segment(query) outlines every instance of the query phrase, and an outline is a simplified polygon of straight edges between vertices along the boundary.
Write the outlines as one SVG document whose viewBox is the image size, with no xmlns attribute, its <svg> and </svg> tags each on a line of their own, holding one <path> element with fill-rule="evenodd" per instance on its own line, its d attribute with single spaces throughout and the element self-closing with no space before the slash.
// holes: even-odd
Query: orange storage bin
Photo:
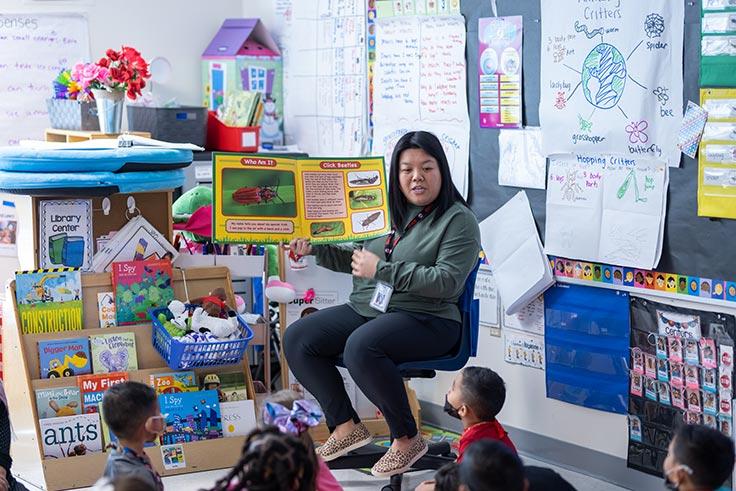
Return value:
<svg viewBox="0 0 736 491">
<path fill-rule="evenodd" d="M 215 150 L 237 152 L 245 152 L 252 153 L 258 151 L 260 143 L 260 126 L 244 127 L 237 127 L 227 126 L 218 119 L 214 111 L 208 111 L 207 142 L 206 146 L 208 150 Z"/>
</svg>

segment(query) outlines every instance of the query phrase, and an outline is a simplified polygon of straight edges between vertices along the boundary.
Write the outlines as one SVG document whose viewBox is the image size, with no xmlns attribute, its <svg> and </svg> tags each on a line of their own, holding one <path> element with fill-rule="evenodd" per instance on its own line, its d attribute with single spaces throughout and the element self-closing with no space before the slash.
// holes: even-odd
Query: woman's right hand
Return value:
<svg viewBox="0 0 736 491">
<path fill-rule="evenodd" d="M 303 238 L 297 238 L 290 241 L 289 246 L 290 250 L 297 256 L 307 256 L 312 255 L 313 251 L 313 247 L 309 239 Z"/>
</svg>

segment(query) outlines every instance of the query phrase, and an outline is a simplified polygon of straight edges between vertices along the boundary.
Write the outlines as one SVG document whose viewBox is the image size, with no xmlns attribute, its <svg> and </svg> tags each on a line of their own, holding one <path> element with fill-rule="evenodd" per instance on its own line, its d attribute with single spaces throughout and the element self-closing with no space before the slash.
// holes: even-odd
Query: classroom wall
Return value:
<svg viewBox="0 0 736 491">
<path fill-rule="evenodd" d="M 467 364 L 488 367 L 499 373 L 506 383 L 507 399 L 498 419 L 506 426 L 516 428 L 580 446 L 626 460 L 628 432 L 626 416 L 613 414 L 581 407 L 546 398 L 545 371 L 505 363 L 503 359 L 503 338 L 491 337 L 488 329 L 481 328 L 477 357 L 471 359 Z M 446 393 L 456 373 L 439 372 L 435 379 L 411 381 L 411 385 L 416 391 L 420 400 L 443 406 Z M 716 311 L 736 315 L 736 309 L 716 308 L 703 304 L 642 295 L 641 297 L 662 303 L 694 309 Z"/>
<path fill-rule="evenodd" d="M 241 16 L 244 0 L 221 0 L 206 2 L 199 0 L 129 0 L 123 3 L 108 0 L 78 1 L 30 2 L 26 0 L 2 0 L 2 13 L 63 12 L 81 12 L 86 14 L 88 19 L 92 60 L 101 57 L 107 48 L 119 48 L 124 43 L 139 49 L 147 61 L 160 56 L 168 59 L 172 67 L 171 79 L 165 85 L 155 88 L 165 101 L 174 98 L 181 104 L 200 105 L 202 100 L 200 56 L 222 23 L 224 18 Z"/>
</svg>

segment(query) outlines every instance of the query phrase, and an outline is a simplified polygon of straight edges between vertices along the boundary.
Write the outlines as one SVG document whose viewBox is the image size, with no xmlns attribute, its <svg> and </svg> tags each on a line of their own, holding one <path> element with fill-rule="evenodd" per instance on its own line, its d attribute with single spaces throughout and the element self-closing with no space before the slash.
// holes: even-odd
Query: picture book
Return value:
<svg viewBox="0 0 736 491">
<path fill-rule="evenodd" d="M 184 371 L 180 372 L 170 372 L 154 374 L 150 374 L 150 383 L 158 394 L 166 394 L 184 392 L 193 392 L 199 389 L 195 372 L 191 371 Z"/>
<path fill-rule="evenodd" d="M 41 389 L 37 389 L 35 393 L 38 418 L 41 419 L 70 416 L 81 414 L 82 410 L 80 391 L 79 387 L 59 387 L 61 388 Z"/>
<path fill-rule="evenodd" d="M 117 372 L 117 373 L 85 375 L 78 377 L 77 381 L 81 392 L 82 402 L 82 412 L 85 414 L 97 413 L 99 404 L 101 404 L 105 391 L 112 386 L 118 383 L 124 382 L 129 380 L 129 376 L 127 372 Z"/>
<path fill-rule="evenodd" d="M 94 373 L 105 373 L 129 371 L 138 369 L 135 335 L 131 332 L 126 333 L 108 334 L 90 336 L 90 346 L 92 357 L 92 367 Z"/>
<path fill-rule="evenodd" d="M 81 274 L 78 269 L 68 268 L 56 268 L 31 271 L 17 272 L 15 276 L 16 299 L 19 317 L 23 334 L 48 333 L 77 330 L 81 330 L 83 321 Z"/>
<path fill-rule="evenodd" d="M 232 372 L 217 374 L 211 374 L 205 375 L 202 379 L 201 390 L 215 390 L 218 394 L 218 400 L 221 402 L 230 402 L 248 399 L 244 372 Z"/>
<path fill-rule="evenodd" d="M 91 268 L 93 253 L 92 218 L 92 201 L 88 199 L 73 199 L 71 200 L 40 200 L 38 213 L 39 229 L 38 243 L 39 247 L 39 267 L 44 268 L 69 267 L 87 270 Z"/>
<path fill-rule="evenodd" d="M 117 327 L 116 319 L 114 295 L 113 292 L 100 292 L 97 294 L 98 300 L 98 312 L 100 328 Z"/>
<path fill-rule="evenodd" d="M 222 416 L 222 421 L 223 433 L 225 437 L 239 436 L 243 436 L 247 434 L 256 427 L 255 409 L 253 400 L 241 400 L 232 402 L 224 402 L 220 404 Z"/>
<path fill-rule="evenodd" d="M 134 325 L 148 322 L 148 310 L 156 307 L 167 306 L 174 298 L 174 293 L 172 285 L 172 264 L 167 258 L 162 260 L 132 261 L 113 263 L 112 274 L 116 308 L 116 317 L 118 326 Z"/>
<path fill-rule="evenodd" d="M 213 390 L 192 392 L 185 392 L 173 394 L 163 394 L 159 396 L 160 409 L 162 414 L 166 415 L 166 428 L 160 439 L 161 445 L 166 445 L 218 438 L 223 437 L 220 406 L 218 400 L 217 392 Z"/>
<path fill-rule="evenodd" d="M 76 338 L 72 339 L 41 341 L 38 342 L 40 374 L 42 378 L 55 378 L 68 377 L 91 373 L 89 342 L 87 338 Z"/>
<path fill-rule="evenodd" d="M 248 243 L 280 243 L 298 237 L 307 237 L 315 244 L 360 241 L 384 235 L 391 229 L 388 212 L 386 175 L 383 157 L 344 159 L 310 158 L 290 158 L 244 155 L 228 153 L 213 153 L 213 233 L 215 242 Z"/>
<path fill-rule="evenodd" d="M 178 252 L 159 231 L 144 218 L 139 215 L 132 219 L 104 243 L 102 248 L 98 246 L 98 251 L 92 259 L 92 271 L 97 272 L 111 271 L 113 262 L 148 260 L 168 258 L 172 261 L 178 256 Z"/>
<path fill-rule="evenodd" d="M 39 421 L 41 439 L 45 458 L 60 458 L 85 455 L 102 452 L 102 435 L 99 414 L 81 414 L 71 416 L 43 419 Z"/>
</svg>

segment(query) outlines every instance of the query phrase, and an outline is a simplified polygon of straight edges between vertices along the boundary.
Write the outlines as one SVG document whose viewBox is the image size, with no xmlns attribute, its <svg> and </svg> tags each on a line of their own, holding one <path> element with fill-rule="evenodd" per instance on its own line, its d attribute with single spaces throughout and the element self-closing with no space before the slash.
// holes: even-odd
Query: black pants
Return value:
<svg viewBox="0 0 736 491">
<path fill-rule="evenodd" d="M 317 311 L 297 321 L 287 329 L 284 341 L 284 350 L 291 370 L 302 385 L 316 397 L 325 413 L 328 426 L 332 428 L 349 420 L 359 422 L 358 416 L 351 404 L 336 364 L 337 357 L 342 355 L 345 366 L 360 389 L 383 412 L 393 438 L 416 436 L 417 430 L 397 364 L 434 358 L 450 352 L 461 336 L 461 323 L 428 315 L 403 312 L 389 312 L 372 319 L 361 316 L 346 304 Z"/>
</svg>

